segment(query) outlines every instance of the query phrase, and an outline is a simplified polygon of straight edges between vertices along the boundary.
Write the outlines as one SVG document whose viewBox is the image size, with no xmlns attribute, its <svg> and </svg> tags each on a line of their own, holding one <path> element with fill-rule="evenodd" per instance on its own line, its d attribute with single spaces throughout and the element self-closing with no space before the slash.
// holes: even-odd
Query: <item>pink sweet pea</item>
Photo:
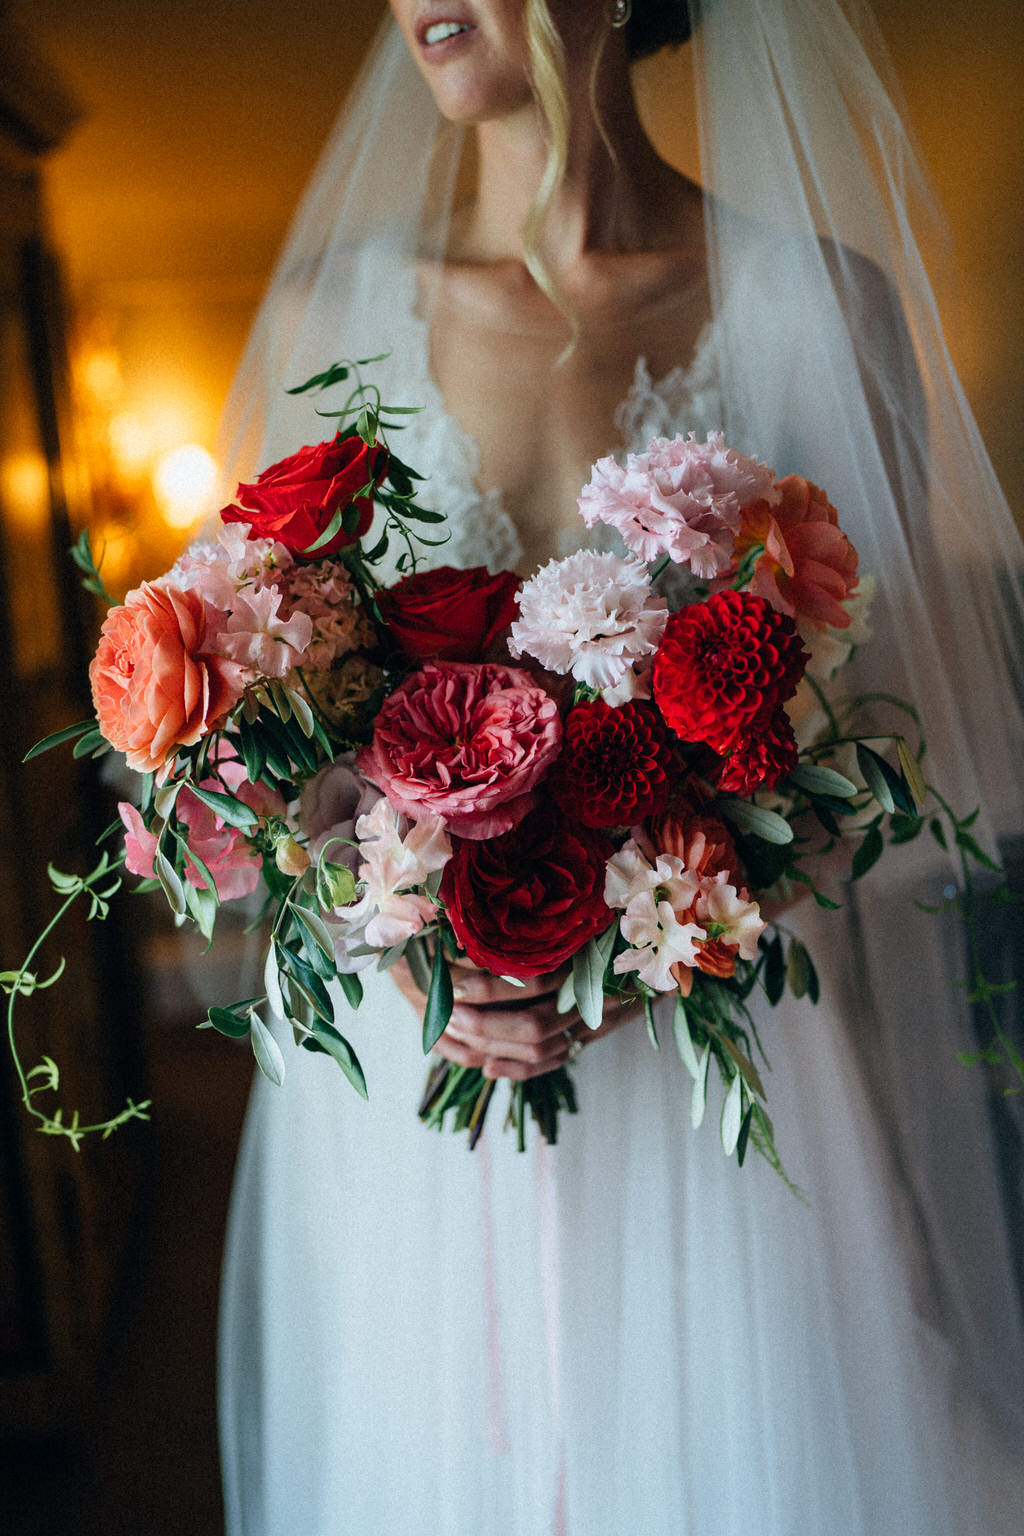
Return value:
<svg viewBox="0 0 1024 1536">
<path fill-rule="evenodd" d="M 260 879 L 261 859 L 240 830 L 226 825 L 217 814 L 196 798 L 186 786 L 179 793 L 174 814 L 187 828 L 189 845 L 208 868 L 216 886 L 216 893 L 220 901 L 232 900 L 253 893 Z M 131 873 L 150 878 L 154 877 L 154 859 L 158 838 L 147 829 L 138 810 L 131 803 L 119 802 L 118 811 L 125 828 L 126 866 Z M 207 882 L 193 864 L 186 860 L 185 875 L 190 884 L 199 889 L 207 889 Z M 214 780 L 206 780 L 201 787 L 223 792 L 223 786 Z"/>
</svg>

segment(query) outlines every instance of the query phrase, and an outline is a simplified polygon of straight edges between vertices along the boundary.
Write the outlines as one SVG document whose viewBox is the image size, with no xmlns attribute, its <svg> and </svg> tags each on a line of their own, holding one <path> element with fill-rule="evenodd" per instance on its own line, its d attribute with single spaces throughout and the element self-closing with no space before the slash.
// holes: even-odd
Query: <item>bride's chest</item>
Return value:
<svg viewBox="0 0 1024 1536">
<path fill-rule="evenodd" d="M 719 425 L 708 330 L 699 310 L 680 318 L 653 315 L 648 323 L 582 329 L 574 347 L 563 356 L 567 331 L 507 330 L 448 310 L 436 313 L 429 334 L 424 324 L 418 337 L 423 413 L 411 419 L 400 449 L 411 464 L 429 477 L 422 499 L 448 515 L 450 540 L 441 557 L 453 564 L 484 562 L 527 570 L 584 542 L 576 501 L 596 459 L 612 451 L 643 448 L 650 437 Z"/>
</svg>

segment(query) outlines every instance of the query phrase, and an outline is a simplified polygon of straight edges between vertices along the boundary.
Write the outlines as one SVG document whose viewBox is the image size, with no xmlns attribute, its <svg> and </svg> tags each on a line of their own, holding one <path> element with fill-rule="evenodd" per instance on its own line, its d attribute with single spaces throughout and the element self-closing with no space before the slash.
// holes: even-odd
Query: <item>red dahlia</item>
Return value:
<svg viewBox="0 0 1024 1536">
<path fill-rule="evenodd" d="M 790 720 L 780 709 L 776 714 L 755 723 L 751 730 L 740 737 L 723 766 L 717 782 L 718 790 L 748 795 L 759 789 L 771 790 L 795 767 L 798 759 L 798 751 Z"/>
<path fill-rule="evenodd" d="M 669 726 L 684 740 L 706 742 L 721 755 L 728 755 L 750 731 L 758 715 L 773 715 L 794 692 L 806 665 L 807 655 L 792 618 L 774 611 L 765 599 L 749 592 L 727 590 L 671 615 L 653 667 L 653 694 Z"/>
<path fill-rule="evenodd" d="M 590 939 L 608 927 L 614 917 L 604 901 L 605 863 L 613 851 L 610 841 L 599 833 L 569 823 L 547 806 L 530 814 L 507 834 L 482 841 L 456 840 L 454 855 L 445 868 L 439 892 L 456 937 L 473 963 L 496 974 L 525 979 L 554 971 Z"/>
<path fill-rule="evenodd" d="M 552 786 L 556 799 L 579 822 L 588 827 L 628 826 L 663 808 L 670 789 L 671 748 L 664 725 L 653 706 L 632 701 L 614 708 L 600 700 L 576 706 L 565 720 L 562 754 Z"/>
</svg>

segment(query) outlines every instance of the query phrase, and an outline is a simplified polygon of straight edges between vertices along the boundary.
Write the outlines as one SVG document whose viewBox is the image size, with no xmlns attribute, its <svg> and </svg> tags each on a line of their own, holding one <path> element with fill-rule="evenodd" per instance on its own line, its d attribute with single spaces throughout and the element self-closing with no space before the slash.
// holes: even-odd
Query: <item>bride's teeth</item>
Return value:
<svg viewBox="0 0 1024 1536">
<path fill-rule="evenodd" d="M 466 30 L 463 24 L 452 21 L 448 21 L 431 25 L 425 32 L 425 43 L 429 46 L 445 40 Z"/>
</svg>

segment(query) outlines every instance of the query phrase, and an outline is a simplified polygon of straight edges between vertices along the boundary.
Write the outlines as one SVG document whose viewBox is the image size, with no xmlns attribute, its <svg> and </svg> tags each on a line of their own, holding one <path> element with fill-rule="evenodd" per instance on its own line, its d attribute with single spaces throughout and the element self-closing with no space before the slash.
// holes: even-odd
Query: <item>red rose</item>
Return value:
<svg viewBox="0 0 1024 1536">
<path fill-rule="evenodd" d="M 784 711 L 780 710 L 763 721 L 757 721 L 748 733 L 741 735 L 724 763 L 717 782 L 718 790 L 748 795 L 759 789 L 771 790 L 795 767 L 798 759 L 798 750 L 791 724 Z"/>
<path fill-rule="evenodd" d="M 254 485 L 240 484 L 236 492 L 240 506 L 231 505 L 220 512 L 223 522 L 249 522 L 252 536 L 275 539 L 297 555 L 307 553 L 329 526 L 337 511 L 342 511 L 342 525 L 328 542 L 316 550 L 314 558 L 321 559 L 353 543 L 369 530 L 373 514 L 372 495 L 359 495 L 368 484 L 379 485 L 387 473 L 388 453 L 379 443 L 369 448 L 358 435 L 334 440 L 303 449 L 262 471 Z"/>
<path fill-rule="evenodd" d="M 565 721 L 562 755 L 552 785 L 557 801 L 578 821 L 588 827 L 629 826 L 662 809 L 669 795 L 671 751 L 664 725 L 652 706 L 632 701 L 614 708 L 600 700 L 575 707 Z"/>
<path fill-rule="evenodd" d="M 613 850 L 610 841 L 601 834 L 569 823 L 548 807 L 535 811 L 505 835 L 479 842 L 457 842 L 454 855 L 445 868 L 440 893 L 457 939 L 473 963 L 497 974 L 524 979 L 553 972 L 592 937 L 608 928 L 614 917 L 604 901 L 605 863 Z"/>
<path fill-rule="evenodd" d="M 764 597 L 728 589 L 671 615 L 653 667 L 653 694 L 667 723 L 683 740 L 707 742 L 716 752 L 727 756 L 749 731 L 756 717 L 774 714 L 795 691 L 808 657 L 792 618 L 773 610 Z"/>
<path fill-rule="evenodd" d="M 380 611 L 404 654 L 418 661 L 436 659 L 462 661 L 483 660 L 491 643 L 516 617 L 520 577 L 506 570 L 492 576 L 484 566 L 462 571 L 448 566 L 406 578 L 378 596 Z"/>
</svg>

